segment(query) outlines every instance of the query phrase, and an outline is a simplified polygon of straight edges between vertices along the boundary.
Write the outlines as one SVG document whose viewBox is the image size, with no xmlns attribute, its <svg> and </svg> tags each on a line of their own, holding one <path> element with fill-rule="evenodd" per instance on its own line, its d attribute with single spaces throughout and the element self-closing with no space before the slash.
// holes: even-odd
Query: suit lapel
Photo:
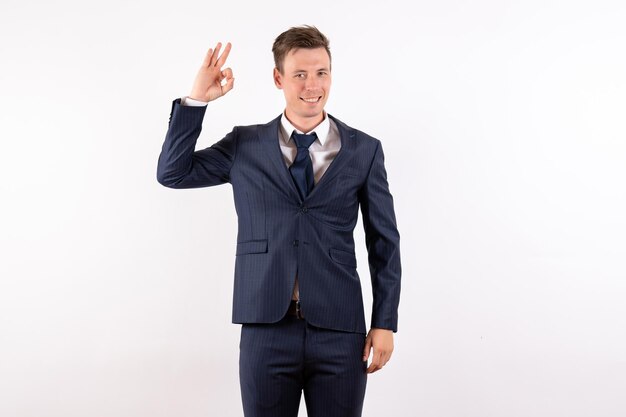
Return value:
<svg viewBox="0 0 626 417">
<path fill-rule="evenodd" d="M 262 148 L 266 151 L 269 159 L 275 167 L 275 171 L 280 178 L 284 185 L 283 189 L 288 190 L 287 192 L 293 198 L 300 202 L 300 197 L 284 159 L 280 146 L 279 133 L 280 115 L 277 118 L 266 124 L 259 127 L 258 135 L 262 144 Z"/>
<path fill-rule="evenodd" d="M 342 169 L 351 158 L 354 152 L 355 146 L 355 133 L 353 129 L 331 115 L 327 113 L 330 119 L 334 121 L 337 127 L 340 136 L 341 148 L 325 172 L 306 198 L 305 201 L 311 200 L 319 194 L 321 193 L 320 189 L 324 188 L 326 184 L 330 182 Z"/>
<path fill-rule="evenodd" d="M 278 117 L 266 124 L 259 127 L 258 135 L 264 149 L 275 168 L 278 174 L 292 198 L 301 203 L 303 202 L 300 197 L 284 159 L 280 146 L 279 133 L 280 115 Z M 355 131 L 344 123 L 327 113 L 327 114 L 335 123 L 339 133 L 341 144 L 341 148 L 325 172 L 304 201 L 309 201 L 322 191 L 317 191 L 322 188 L 336 176 L 351 158 L 355 148 Z"/>
</svg>

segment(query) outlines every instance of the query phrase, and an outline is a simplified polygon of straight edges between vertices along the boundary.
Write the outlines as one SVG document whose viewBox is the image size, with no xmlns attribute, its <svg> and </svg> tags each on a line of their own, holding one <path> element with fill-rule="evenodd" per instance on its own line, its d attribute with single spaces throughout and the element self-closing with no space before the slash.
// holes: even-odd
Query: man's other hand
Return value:
<svg viewBox="0 0 626 417">
<path fill-rule="evenodd" d="M 394 349 L 393 340 L 393 331 L 389 329 L 371 328 L 366 338 L 365 347 L 363 353 L 363 361 L 367 360 L 370 354 L 371 349 L 373 348 L 373 353 L 371 365 L 367 368 L 367 373 L 372 373 L 381 369 L 389 360 Z"/>
</svg>

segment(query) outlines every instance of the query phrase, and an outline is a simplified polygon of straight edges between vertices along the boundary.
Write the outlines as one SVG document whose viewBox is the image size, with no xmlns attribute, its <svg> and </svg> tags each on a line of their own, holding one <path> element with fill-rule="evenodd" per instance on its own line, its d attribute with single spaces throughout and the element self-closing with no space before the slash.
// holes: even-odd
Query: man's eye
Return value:
<svg viewBox="0 0 626 417">
<path fill-rule="evenodd" d="M 303 78 L 306 76 L 303 74 L 296 74 L 296 78 Z"/>
<path fill-rule="evenodd" d="M 327 73 L 322 71 L 318 73 L 318 75 L 323 76 L 327 75 Z"/>
</svg>

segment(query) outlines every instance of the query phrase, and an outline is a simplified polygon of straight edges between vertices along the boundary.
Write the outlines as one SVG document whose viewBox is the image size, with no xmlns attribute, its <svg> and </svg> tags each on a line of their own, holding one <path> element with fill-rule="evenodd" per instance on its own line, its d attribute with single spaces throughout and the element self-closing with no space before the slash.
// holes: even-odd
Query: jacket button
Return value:
<svg viewBox="0 0 626 417">
<path fill-rule="evenodd" d="M 293 246 L 298 246 L 299 242 L 298 240 L 294 240 L 293 242 Z"/>
<path fill-rule="evenodd" d="M 308 212 L 308 208 L 306 206 L 302 206 L 301 208 L 301 212 L 305 212 L 304 213 Z"/>
</svg>

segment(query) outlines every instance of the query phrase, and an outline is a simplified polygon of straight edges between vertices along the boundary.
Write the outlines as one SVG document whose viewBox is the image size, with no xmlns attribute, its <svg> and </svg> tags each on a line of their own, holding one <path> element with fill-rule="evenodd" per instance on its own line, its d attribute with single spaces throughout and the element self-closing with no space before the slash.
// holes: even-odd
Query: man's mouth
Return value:
<svg viewBox="0 0 626 417">
<path fill-rule="evenodd" d="M 300 97 L 300 99 L 308 103 L 316 103 L 320 101 L 321 100 L 321 96 L 317 96 L 317 97 L 306 98 L 304 97 Z"/>
</svg>

